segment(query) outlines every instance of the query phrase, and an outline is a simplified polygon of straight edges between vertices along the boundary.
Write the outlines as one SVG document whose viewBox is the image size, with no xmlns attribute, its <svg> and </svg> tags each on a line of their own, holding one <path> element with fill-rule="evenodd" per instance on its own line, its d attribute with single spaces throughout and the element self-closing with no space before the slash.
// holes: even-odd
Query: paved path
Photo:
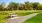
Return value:
<svg viewBox="0 0 42 23">
<path fill-rule="evenodd" d="M 15 19 L 9 19 L 4 23 L 21 23 L 26 20 L 38 14 L 39 13 L 35 13 L 25 16 L 20 17 Z"/>
</svg>

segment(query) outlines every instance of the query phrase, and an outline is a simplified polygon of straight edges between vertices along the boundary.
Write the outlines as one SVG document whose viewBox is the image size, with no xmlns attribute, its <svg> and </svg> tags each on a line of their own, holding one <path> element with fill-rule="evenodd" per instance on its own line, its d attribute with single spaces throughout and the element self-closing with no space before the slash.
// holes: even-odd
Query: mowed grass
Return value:
<svg viewBox="0 0 42 23">
<path fill-rule="evenodd" d="M 42 23 L 42 13 L 40 13 L 35 16 L 29 19 L 28 19 L 22 23 Z"/>
</svg>

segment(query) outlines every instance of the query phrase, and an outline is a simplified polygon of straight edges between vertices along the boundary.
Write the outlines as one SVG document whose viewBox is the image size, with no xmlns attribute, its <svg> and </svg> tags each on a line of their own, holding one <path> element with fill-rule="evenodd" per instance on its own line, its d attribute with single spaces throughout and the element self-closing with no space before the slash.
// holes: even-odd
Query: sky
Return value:
<svg viewBox="0 0 42 23">
<path fill-rule="evenodd" d="M 42 3 L 42 0 L 0 0 L 0 3 L 5 2 L 7 6 L 11 1 L 15 2 L 24 3 L 26 1 L 33 2 L 37 2 Z"/>
</svg>

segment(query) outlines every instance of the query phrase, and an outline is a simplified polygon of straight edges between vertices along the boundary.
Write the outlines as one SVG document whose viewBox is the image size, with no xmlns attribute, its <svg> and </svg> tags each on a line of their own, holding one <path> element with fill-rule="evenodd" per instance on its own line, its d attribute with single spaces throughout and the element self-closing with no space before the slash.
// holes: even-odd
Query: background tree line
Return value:
<svg viewBox="0 0 42 23">
<path fill-rule="evenodd" d="M 27 1 L 23 3 L 22 3 L 10 2 L 7 7 L 5 7 L 6 5 L 5 1 L 4 3 L 3 1 L 0 5 L 0 11 L 8 11 L 19 10 L 42 10 L 42 4 L 41 4 L 38 2 L 33 2 L 35 3 Z"/>
</svg>

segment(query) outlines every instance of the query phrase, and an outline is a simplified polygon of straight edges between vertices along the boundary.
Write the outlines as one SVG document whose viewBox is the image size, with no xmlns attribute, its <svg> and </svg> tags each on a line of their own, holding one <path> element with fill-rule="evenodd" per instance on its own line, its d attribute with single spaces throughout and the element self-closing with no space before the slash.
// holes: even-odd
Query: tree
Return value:
<svg viewBox="0 0 42 23">
<path fill-rule="evenodd" d="M 4 2 L 3 1 L 0 5 L 2 10 L 4 11 L 5 6 L 6 8 L 6 3 Z"/>
<path fill-rule="evenodd" d="M 29 1 L 25 2 L 25 10 L 28 10 L 29 6 L 29 2 L 27 2 Z"/>
<path fill-rule="evenodd" d="M 30 2 L 26 1 L 28 2 L 25 2 L 25 9 L 30 10 L 32 9 L 33 7 L 33 6 Z M 30 8 L 31 8 L 31 9 L 30 9 Z"/>
<path fill-rule="evenodd" d="M 39 4 L 39 2 L 36 2 L 32 3 L 33 7 L 34 11 L 36 9 L 38 4 Z"/>
<path fill-rule="evenodd" d="M 7 7 L 8 9 L 12 11 L 13 9 L 14 3 L 12 2 L 11 1 Z"/>
<path fill-rule="evenodd" d="M 3 6 L 0 5 L 0 11 L 4 10 L 3 9 Z"/>
<path fill-rule="evenodd" d="M 19 10 L 24 10 L 25 6 L 26 5 L 22 3 L 21 5 L 20 3 Z"/>
<path fill-rule="evenodd" d="M 14 10 L 18 10 L 19 4 L 14 2 L 13 5 L 14 5 L 13 8 Z"/>
<path fill-rule="evenodd" d="M 37 6 L 37 10 L 42 10 L 42 4 L 38 4 Z"/>
<path fill-rule="evenodd" d="M 4 2 L 2 2 L 1 5 L 2 6 L 5 8 L 6 7 L 6 3 Z"/>
</svg>

